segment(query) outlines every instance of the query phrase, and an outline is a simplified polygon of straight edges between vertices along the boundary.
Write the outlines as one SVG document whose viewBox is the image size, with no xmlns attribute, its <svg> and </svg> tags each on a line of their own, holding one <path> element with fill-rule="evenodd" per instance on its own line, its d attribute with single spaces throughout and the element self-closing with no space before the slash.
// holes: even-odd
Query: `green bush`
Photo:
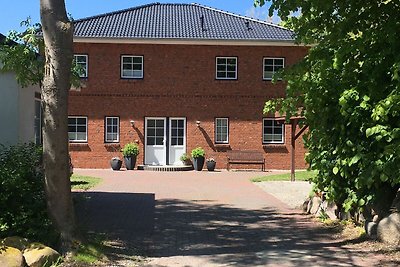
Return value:
<svg viewBox="0 0 400 267">
<path fill-rule="evenodd" d="M 199 147 L 196 148 L 191 151 L 191 156 L 194 158 L 203 157 L 205 156 L 205 152 L 203 148 Z"/>
<path fill-rule="evenodd" d="M 139 148 L 137 144 L 132 142 L 127 144 L 126 144 L 122 150 L 122 153 L 124 157 L 133 157 L 138 155 L 139 153 Z"/>
<path fill-rule="evenodd" d="M 50 245 L 57 241 L 58 236 L 55 232 L 48 215 L 47 210 L 44 187 L 44 175 L 41 166 L 41 158 L 42 154 L 41 149 L 33 144 L 25 144 L 9 147 L 0 146 L 0 238 L 16 235 L 26 237 L 32 240 L 39 241 Z"/>
</svg>

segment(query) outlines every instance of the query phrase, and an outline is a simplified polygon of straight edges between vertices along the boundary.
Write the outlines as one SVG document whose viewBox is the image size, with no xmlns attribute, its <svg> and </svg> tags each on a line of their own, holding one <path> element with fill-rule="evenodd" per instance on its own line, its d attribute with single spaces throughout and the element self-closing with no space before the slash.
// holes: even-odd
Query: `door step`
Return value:
<svg viewBox="0 0 400 267">
<path fill-rule="evenodd" d="M 185 171 L 189 171 L 193 170 L 193 166 L 167 166 L 169 165 L 164 166 L 160 166 L 144 165 L 139 165 L 138 168 L 138 170 L 151 171 L 166 172 Z"/>
</svg>

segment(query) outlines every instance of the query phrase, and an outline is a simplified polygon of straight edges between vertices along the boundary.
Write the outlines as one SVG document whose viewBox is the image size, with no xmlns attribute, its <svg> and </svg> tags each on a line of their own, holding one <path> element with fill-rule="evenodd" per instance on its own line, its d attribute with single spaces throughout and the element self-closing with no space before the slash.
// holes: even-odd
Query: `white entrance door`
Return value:
<svg viewBox="0 0 400 267">
<path fill-rule="evenodd" d="M 169 118 L 169 165 L 182 165 L 180 158 L 186 151 L 186 118 Z"/>
<path fill-rule="evenodd" d="M 146 118 L 145 121 L 145 165 L 166 165 L 167 146 L 166 145 L 166 118 Z"/>
</svg>

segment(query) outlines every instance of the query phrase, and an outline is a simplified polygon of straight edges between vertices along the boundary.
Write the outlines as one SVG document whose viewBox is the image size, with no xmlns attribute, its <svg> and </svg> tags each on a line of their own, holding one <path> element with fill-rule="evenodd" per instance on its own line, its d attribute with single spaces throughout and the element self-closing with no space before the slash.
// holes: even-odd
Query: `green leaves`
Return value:
<svg viewBox="0 0 400 267">
<path fill-rule="evenodd" d="M 383 188 L 388 186 L 398 189 L 400 182 L 400 117 L 400 55 L 397 50 L 400 46 L 398 15 L 400 11 L 399 1 L 343 1 L 329 0 L 325 1 L 313 0 L 308 1 L 296 0 L 271 0 L 270 11 L 277 10 L 289 24 L 296 34 L 297 41 L 304 44 L 313 44 L 306 58 L 301 62 L 290 68 L 285 68 L 284 78 L 287 82 L 286 99 L 269 100 L 265 105 L 264 112 L 273 112 L 277 110 L 288 117 L 303 115 L 309 128 L 305 141 L 308 152 L 307 159 L 312 169 L 319 170 L 318 174 L 313 180 L 319 190 L 326 191 L 328 197 L 343 205 L 346 210 L 354 209 L 378 202 Z M 302 10 L 301 15 L 290 20 L 285 16 L 298 9 Z"/>
</svg>

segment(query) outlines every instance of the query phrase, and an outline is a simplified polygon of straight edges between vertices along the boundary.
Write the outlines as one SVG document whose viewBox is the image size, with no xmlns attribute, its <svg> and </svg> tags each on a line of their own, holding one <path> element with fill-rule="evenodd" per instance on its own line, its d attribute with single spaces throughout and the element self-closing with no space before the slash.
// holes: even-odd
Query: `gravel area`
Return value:
<svg viewBox="0 0 400 267">
<path fill-rule="evenodd" d="M 254 183 L 266 192 L 272 195 L 293 209 L 301 207 L 304 201 L 308 196 L 312 188 L 312 186 L 309 182 L 301 181 L 292 182 L 288 181 L 270 181 L 266 182 L 262 182 Z"/>
</svg>

